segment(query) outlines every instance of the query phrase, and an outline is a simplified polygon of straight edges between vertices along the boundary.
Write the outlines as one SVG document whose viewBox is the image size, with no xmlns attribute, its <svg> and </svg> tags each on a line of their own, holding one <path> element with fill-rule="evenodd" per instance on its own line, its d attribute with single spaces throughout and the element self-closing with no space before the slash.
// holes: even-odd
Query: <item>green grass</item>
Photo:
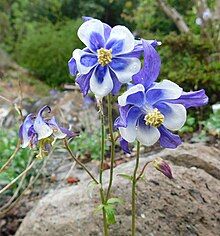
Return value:
<svg viewBox="0 0 220 236">
<path fill-rule="evenodd" d="M 91 134 L 85 131 L 82 131 L 79 136 L 72 140 L 72 141 L 70 144 L 70 146 L 75 155 L 77 154 L 77 155 L 82 157 L 84 156 L 88 156 L 92 158 L 90 159 L 96 160 L 100 160 L 100 152 L 101 152 L 100 148 L 101 136 L 99 132 L 96 132 Z"/>
<path fill-rule="evenodd" d="M 1 173 L 0 174 L 0 184 L 1 188 L 9 183 L 15 178 L 24 170 L 25 170 L 27 164 L 31 153 L 29 149 L 20 149 L 11 163 L 11 164 L 7 170 Z M 18 139 L 18 134 L 16 129 L 16 131 L 12 129 L 1 129 L 0 132 L 0 141 L 1 139 L 0 146 L 0 168 L 2 167 L 13 153 L 16 148 L 17 143 Z M 5 193 L 10 195 L 13 194 L 13 193 L 16 188 L 18 183 L 17 183 L 13 185 L 11 189 L 5 192 Z"/>
</svg>

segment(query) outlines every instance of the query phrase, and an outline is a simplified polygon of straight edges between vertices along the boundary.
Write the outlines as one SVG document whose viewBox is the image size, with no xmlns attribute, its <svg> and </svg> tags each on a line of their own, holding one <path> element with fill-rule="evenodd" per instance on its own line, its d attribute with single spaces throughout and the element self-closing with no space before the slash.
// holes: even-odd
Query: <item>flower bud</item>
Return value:
<svg viewBox="0 0 220 236">
<path fill-rule="evenodd" d="M 158 170 L 164 174 L 166 176 L 171 179 L 173 179 L 172 172 L 170 167 L 168 163 L 166 162 L 161 158 L 156 158 L 153 162 L 153 166 Z"/>
</svg>

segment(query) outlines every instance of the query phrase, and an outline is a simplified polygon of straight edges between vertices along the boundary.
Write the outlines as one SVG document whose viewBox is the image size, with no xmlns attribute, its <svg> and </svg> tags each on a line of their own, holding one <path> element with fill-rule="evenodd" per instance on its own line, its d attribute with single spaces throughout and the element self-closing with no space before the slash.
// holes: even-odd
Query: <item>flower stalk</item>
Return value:
<svg viewBox="0 0 220 236">
<path fill-rule="evenodd" d="M 111 148 L 110 165 L 110 172 L 109 183 L 106 198 L 106 200 L 108 200 L 110 195 L 113 179 L 114 160 L 115 158 L 115 140 L 113 130 L 113 125 L 112 108 L 112 96 L 110 95 L 109 94 L 107 98 L 108 102 L 108 118 L 109 132 L 111 144 Z"/>
<path fill-rule="evenodd" d="M 64 145 L 66 149 L 77 164 L 78 164 L 84 169 L 94 182 L 98 185 L 100 185 L 100 184 L 93 175 L 82 162 L 79 161 L 72 152 L 68 144 L 68 142 L 65 138 L 64 141 Z M 103 226 L 104 236 L 108 236 L 108 227 L 106 215 L 105 209 L 104 208 L 102 209 L 103 215 Z M 104 205 L 106 201 L 105 199 L 103 189 L 101 184 L 100 191 L 100 195 L 102 204 Z M 103 155 L 102 158 L 103 160 L 104 158 L 104 139 L 102 136 L 102 147 L 101 154 Z M 100 180 L 102 179 L 102 175 L 101 174 L 103 170 L 100 169 Z M 103 116 L 103 120 L 104 122 L 104 118 Z M 103 135 L 104 137 L 104 132 Z M 103 124 L 104 126 L 104 123 Z M 102 129 L 103 131 L 103 128 Z"/>
<path fill-rule="evenodd" d="M 142 169 L 140 173 L 136 179 L 136 181 L 137 181 L 142 178 L 143 175 L 145 170 L 149 163 L 151 163 L 151 161 L 147 161 L 149 162 L 146 162 Z"/>
<path fill-rule="evenodd" d="M 132 224 L 131 226 L 132 236 L 135 236 L 136 226 L 135 227 L 136 213 L 136 184 L 138 179 L 136 177 L 139 164 L 140 148 L 140 143 L 141 142 L 137 141 L 137 148 L 136 161 L 135 168 L 133 173 L 132 182 Z"/>
<path fill-rule="evenodd" d="M 103 189 L 102 186 L 102 176 L 104 169 L 103 167 L 105 155 L 105 129 L 104 116 L 103 109 L 101 106 L 100 111 L 101 121 L 101 160 L 100 164 L 99 181 L 101 186 L 100 191 L 100 195 L 102 204 L 104 205 L 106 202 Z M 102 208 L 103 220 L 103 231 L 105 236 L 108 236 L 108 227 L 106 213 L 105 208 Z"/>
<path fill-rule="evenodd" d="M 102 111 L 100 111 L 101 121 L 101 155 L 100 170 L 99 181 L 102 186 L 102 176 L 104 168 L 103 167 L 104 162 L 105 146 L 105 128 L 104 119 L 104 115 Z"/>
<path fill-rule="evenodd" d="M 109 236 L 108 230 L 108 226 L 106 214 L 105 208 L 103 206 L 102 210 L 103 218 L 103 228 L 104 236 Z M 102 186 L 100 189 L 100 195 L 102 204 L 104 205 L 106 202 L 104 195 L 104 192 Z"/>
</svg>

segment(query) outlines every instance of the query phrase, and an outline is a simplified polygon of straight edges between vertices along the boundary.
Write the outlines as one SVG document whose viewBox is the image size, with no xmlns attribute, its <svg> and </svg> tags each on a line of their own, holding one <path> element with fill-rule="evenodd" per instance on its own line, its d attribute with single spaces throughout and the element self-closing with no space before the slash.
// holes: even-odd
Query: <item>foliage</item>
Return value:
<svg viewBox="0 0 220 236">
<path fill-rule="evenodd" d="M 106 203 L 107 204 L 103 204 L 99 205 L 96 209 L 96 212 L 100 211 L 104 208 L 106 214 L 107 220 L 107 222 L 109 225 L 117 223 L 116 222 L 115 215 L 115 211 L 116 207 L 118 204 L 122 204 L 124 203 L 122 199 L 116 198 L 109 198 Z"/>
<path fill-rule="evenodd" d="M 2 186 L 8 184 L 22 172 L 26 168 L 29 158 L 31 154 L 29 149 L 21 149 L 17 154 L 13 160 L 10 167 L 4 172 L 0 173 L 0 186 Z M 1 155 L 0 162 L 0 168 L 3 166 L 14 151 L 16 147 L 18 137 L 17 136 L 17 132 L 13 130 L 8 130 L 1 129 L 0 132 L 0 141 L 1 139 L 0 146 L 0 151 Z M 12 194 L 15 190 L 18 184 L 17 182 L 10 190 L 5 193 L 9 194 Z"/>
<path fill-rule="evenodd" d="M 134 33 L 143 38 L 156 38 L 162 41 L 162 46 L 158 49 L 162 59 L 163 65 L 160 78 L 162 79 L 166 78 L 179 83 L 187 91 L 194 89 L 205 88 L 212 104 L 219 100 L 218 89 L 220 83 L 218 77 L 220 66 L 218 61 L 219 53 L 215 47 L 220 43 L 214 41 L 214 35 L 211 40 L 202 37 L 199 26 L 195 23 L 196 17 L 196 9 L 194 1 L 180 0 L 167 0 L 166 2 L 180 13 L 191 30 L 192 35 L 180 35 L 174 23 L 164 13 L 158 6 L 157 1 L 151 0 L 124 0 L 120 1 L 114 0 L 94 0 L 90 1 L 82 0 L 36 0 L 32 1 L 24 0 L 11 1 L 7 0 L 2 0 L 0 4 L 0 26 L 2 30 L 0 37 L 0 45 L 5 49 L 13 54 L 17 62 L 30 70 L 50 85 L 55 86 L 62 84 L 64 82 L 72 82 L 66 65 L 72 51 L 76 47 L 82 47 L 76 35 L 76 31 L 80 23 L 77 19 L 83 15 L 90 16 L 101 19 L 113 26 L 116 24 L 123 24 L 136 31 Z M 214 8 L 214 0 L 208 0 L 207 2 L 210 8 Z M 214 31 L 218 32 L 217 27 Z"/>
<path fill-rule="evenodd" d="M 213 111 L 209 116 L 208 118 L 203 121 L 199 121 L 199 120 L 195 113 L 190 113 L 192 114 L 188 115 L 187 120 L 183 127 L 181 128 L 180 132 L 183 133 L 192 133 L 200 127 L 200 132 L 198 133 L 194 133 L 192 138 L 191 139 L 192 142 L 209 142 L 210 140 L 210 135 L 218 137 L 220 137 L 220 105 L 218 104 L 216 104 L 211 107 L 213 107 Z M 201 128 L 202 126 L 202 130 Z"/>
<path fill-rule="evenodd" d="M 137 7 L 135 8 L 131 11 L 126 14 L 126 10 L 123 11 L 125 12 L 123 16 L 127 21 L 128 21 L 135 24 L 138 35 L 142 36 L 144 34 L 150 34 L 150 32 L 160 34 L 161 31 L 165 34 L 169 33 L 170 31 L 175 29 L 175 27 L 173 23 L 168 19 L 167 18 L 163 12 L 158 11 L 156 1 L 152 0 L 145 0 L 143 1 L 139 1 Z"/>
<path fill-rule="evenodd" d="M 133 9 L 132 14 L 125 15 L 125 18 L 136 25 L 137 34 L 143 38 L 155 38 L 162 41 L 162 46 L 158 48 L 162 61 L 162 67 L 160 79 L 168 79 L 177 83 L 187 91 L 203 88 L 205 89 L 210 99 L 211 104 L 220 100 L 218 89 L 220 85 L 219 75 L 220 69 L 218 49 L 219 42 L 218 44 L 216 37 L 215 28 L 210 27 L 210 31 L 215 31 L 209 33 L 213 38 L 208 38 L 201 34 L 199 26 L 195 23 L 196 17 L 196 9 L 193 1 L 181 0 L 182 1 L 173 0 L 165 1 L 172 7 L 173 7 L 181 14 L 191 30 L 191 34 L 179 34 L 177 29 L 172 20 L 168 18 L 162 10 L 158 6 L 157 1 L 149 0 L 138 1 L 137 7 Z M 213 8 L 213 1 L 208 1 L 209 6 Z"/>
<path fill-rule="evenodd" d="M 154 37 L 157 36 L 165 35 L 169 34 L 169 32 L 173 31 L 177 31 L 177 29 L 174 23 L 168 18 L 167 17 L 164 12 L 160 10 L 158 6 L 157 1 L 153 0 L 138 0 L 140 1 L 136 1 L 136 7 L 133 7 L 132 11 L 128 12 L 129 13 L 123 15 L 127 21 L 132 22 L 136 27 L 137 33 L 141 36 L 144 34 L 148 33 L 153 33 Z M 168 2 L 171 6 L 175 6 L 176 9 L 182 14 L 186 15 L 187 20 L 190 15 L 189 19 L 190 18 L 196 17 L 191 14 L 192 13 L 193 1 L 183 0 L 179 1 L 175 0 L 169 0 Z"/>
<path fill-rule="evenodd" d="M 193 133 L 193 132 L 195 129 L 197 125 L 196 118 L 192 116 L 189 116 L 188 114 L 186 122 L 182 128 L 181 128 L 180 132 L 183 133 L 190 132 L 188 133 Z"/>
<path fill-rule="evenodd" d="M 204 88 L 206 92 L 210 99 L 210 103 L 215 103 L 220 99 L 218 91 L 220 86 L 219 74 L 220 70 L 220 65 L 215 57 L 215 49 L 207 42 L 202 40 L 199 36 L 171 34 L 164 38 L 163 42 L 163 46 L 159 49 L 162 59 L 162 65 L 163 63 L 160 79 L 168 79 L 173 81 L 177 83 L 187 91 Z"/>
<path fill-rule="evenodd" d="M 218 103 L 218 108 L 219 109 L 215 110 L 213 108 L 213 113 L 211 113 L 208 119 L 202 122 L 203 127 L 204 125 L 204 130 L 210 134 L 215 136 L 219 136 L 220 138 L 220 106 Z M 215 105 L 212 106 L 216 106 L 217 104 Z"/>
<path fill-rule="evenodd" d="M 83 0 L 63 0 L 61 10 L 63 15 L 68 17 L 71 18 L 75 18 L 83 16 L 90 16 L 104 21 L 113 26 L 117 24 L 129 25 L 127 21 L 121 16 L 123 16 L 124 8 L 128 10 L 134 8 L 136 5 L 137 1 L 133 0 L 128 1 L 126 0 L 89 0 L 91 1 Z"/>
<path fill-rule="evenodd" d="M 159 50 L 163 63 L 161 75 L 161 79 L 167 78 L 182 85 L 185 90 L 195 89 L 203 87 L 208 90 L 208 95 L 211 96 L 211 102 L 214 103 L 218 100 L 216 93 L 219 82 L 217 75 L 219 72 L 219 64 L 217 61 L 217 52 L 209 41 L 200 36 L 200 27 L 195 23 L 196 17 L 196 9 L 193 1 L 181 0 L 167 0 L 168 4 L 176 9 L 184 18 L 193 34 L 191 36 L 183 35 L 177 35 L 178 31 L 175 25 L 164 13 L 158 6 L 156 1 L 150 0 L 124 0 L 120 1 L 112 0 L 94 0 L 90 1 L 82 0 L 37 0 L 33 1 L 23 0 L 13 1 L 3 0 L 0 4 L 0 24 L 2 31 L 0 41 L 1 45 L 8 51 L 13 53 L 17 62 L 29 69 L 49 84 L 55 86 L 59 85 L 64 82 L 70 81 L 66 64 L 71 54 L 73 48 L 82 46 L 79 42 L 76 35 L 76 31 L 80 23 L 77 19 L 83 15 L 95 17 L 103 20 L 111 25 L 119 24 L 123 24 L 134 30 L 135 28 L 135 33 L 144 38 L 156 38 L 162 41 L 163 43 Z M 214 0 L 209 0 L 208 4 L 213 9 Z M 172 56 L 173 60 L 169 60 Z"/>
<path fill-rule="evenodd" d="M 74 21 L 70 20 L 68 21 L 56 24 L 49 23 L 45 24 L 36 24 L 33 29 L 29 29 L 26 35 L 16 47 L 15 54 L 15 58 L 20 61 L 23 66 L 31 70 L 43 80 L 52 86 L 56 86 L 68 81 L 70 82 L 69 74 L 67 66 L 67 62 L 71 56 L 71 54 L 74 48 L 82 47 L 82 46 L 76 34 L 77 29 L 81 22 L 80 20 Z"/>
<path fill-rule="evenodd" d="M 97 132 L 91 134 L 86 131 L 82 131 L 78 137 L 74 138 L 73 142 L 70 143 L 70 146 L 73 151 L 73 153 L 77 154 L 79 156 L 83 156 L 87 155 L 93 159 L 95 160 L 99 160 L 100 158 L 100 145 L 101 135 Z"/>
<path fill-rule="evenodd" d="M 16 44 L 26 36 L 28 30 L 37 24 L 40 23 L 44 24 L 51 23 L 53 24 L 62 23 L 71 19 L 77 19 L 82 17 L 83 15 L 101 19 L 107 22 L 111 25 L 120 24 L 126 23 L 124 19 L 121 17 L 123 9 L 127 2 L 135 2 L 134 0 L 132 1 L 120 0 L 122 1 L 112 0 L 93 0 L 89 1 L 85 0 L 33 0 L 35 1 L 21 0 L 14 1 L 6 0 L 2 0 L 0 3 L 0 22 L 1 30 L 0 41 L 0 45 L 9 52 L 13 53 Z"/>
</svg>

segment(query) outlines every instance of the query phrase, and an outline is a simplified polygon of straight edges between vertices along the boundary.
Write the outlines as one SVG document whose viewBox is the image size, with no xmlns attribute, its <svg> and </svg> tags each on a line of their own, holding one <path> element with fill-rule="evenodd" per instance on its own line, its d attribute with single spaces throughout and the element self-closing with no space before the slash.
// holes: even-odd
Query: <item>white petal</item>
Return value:
<svg viewBox="0 0 220 236">
<path fill-rule="evenodd" d="M 140 71 L 141 67 L 141 63 L 139 59 L 137 58 L 122 58 L 125 59 L 128 63 L 127 67 L 125 67 L 125 69 L 119 71 L 117 70 L 113 70 L 115 73 L 118 79 L 121 83 L 128 83 L 132 80 L 132 76 L 136 74 Z"/>
<path fill-rule="evenodd" d="M 113 27 L 111 31 L 110 36 L 107 43 L 106 43 L 107 45 L 109 41 L 114 40 L 123 40 L 123 47 L 121 51 L 116 55 L 119 55 L 131 52 L 134 48 L 135 44 L 135 40 L 133 35 L 132 34 L 129 30 L 129 29 L 124 26 L 122 26 L 118 25 L 118 26 Z"/>
<path fill-rule="evenodd" d="M 132 94 L 136 93 L 140 91 L 144 92 L 145 90 L 144 86 L 142 84 L 138 84 L 130 88 L 124 93 L 120 96 L 118 98 L 118 102 L 120 106 L 125 106 L 126 104 L 127 97 Z"/>
<path fill-rule="evenodd" d="M 108 67 L 105 75 L 103 79 L 103 82 L 101 83 L 98 82 L 96 77 L 95 74 L 95 69 L 90 80 L 90 88 L 93 93 L 94 93 L 97 98 L 101 98 L 105 96 L 111 92 L 113 88 L 113 82 L 109 72 L 109 71 Z"/>
<path fill-rule="evenodd" d="M 63 131 L 60 130 L 55 131 L 53 133 L 54 137 L 58 139 L 62 139 L 66 137 L 67 135 L 61 132 Z"/>
<path fill-rule="evenodd" d="M 27 135 L 24 135 L 23 137 L 23 141 L 21 147 L 24 148 L 25 148 L 29 145 L 30 141 L 30 140 Z"/>
<path fill-rule="evenodd" d="M 126 128 L 122 127 L 119 127 L 119 131 L 123 139 L 124 139 L 128 142 L 134 142 L 136 138 L 137 134 L 136 133 L 136 127 L 134 123 L 129 123 L 131 124 L 128 124 Z"/>
<path fill-rule="evenodd" d="M 34 130 L 37 132 L 38 136 L 38 140 L 40 140 L 48 137 L 52 135 L 53 131 L 45 122 L 40 115 L 35 119 L 34 124 Z"/>
<path fill-rule="evenodd" d="M 75 60 L 76 60 L 77 68 L 80 74 L 86 74 L 97 64 L 88 67 L 81 64 L 80 60 L 82 56 L 87 55 L 95 55 L 90 53 L 89 53 L 79 49 L 76 49 L 74 50 L 72 55 Z"/>
<path fill-rule="evenodd" d="M 22 143 L 21 147 L 24 148 L 25 148 L 29 145 L 30 141 L 30 138 L 29 138 L 27 133 L 24 133 L 23 138 L 22 136 L 23 140 L 22 138 Z"/>
<path fill-rule="evenodd" d="M 164 120 L 163 125 L 168 129 L 174 131 L 174 130 L 178 130 L 183 126 L 186 121 L 186 116 L 187 118 L 186 111 L 186 110 L 184 106 L 180 104 L 178 104 L 164 103 L 170 107 L 170 108 L 169 112 L 165 113 L 163 113 L 164 115 Z"/>
<path fill-rule="evenodd" d="M 103 24 L 100 20 L 94 19 L 84 22 L 79 28 L 78 31 L 78 36 L 83 43 L 89 48 L 90 48 L 90 36 L 93 32 L 98 33 L 102 36 L 103 40 L 104 38 L 104 28 Z"/>
<path fill-rule="evenodd" d="M 58 139 L 62 139 L 66 137 L 67 135 L 61 131 L 56 121 L 55 117 L 52 117 L 50 121 L 50 125 L 52 125 L 51 128 L 53 129 L 53 133 L 54 137 Z"/>
<path fill-rule="evenodd" d="M 143 125 L 138 125 L 137 130 L 137 140 L 141 143 L 147 146 L 150 146 L 156 143 L 160 137 L 160 133 L 158 129 L 154 127 L 145 125 L 141 124 Z"/>
<path fill-rule="evenodd" d="M 180 97 L 182 93 L 183 89 L 173 82 L 168 80 L 164 80 L 159 83 L 155 83 L 155 85 L 147 91 L 146 96 L 147 96 L 147 100 L 152 101 L 155 103 L 158 101 L 170 99 L 176 99 Z M 155 90 L 160 90 L 161 94 L 157 97 L 154 95 L 154 91 L 157 91 Z M 152 103 L 151 101 L 150 103 Z"/>
<path fill-rule="evenodd" d="M 137 134 L 136 135 L 136 130 L 137 122 L 141 115 L 142 115 L 142 111 L 138 108 L 133 106 L 127 112 L 125 120 L 124 120 L 127 126 L 125 127 L 120 127 L 119 130 L 120 133 L 123 139 L 124 139 L 128 142 L 132 142 L 135 141 Z"/>
</svg>

